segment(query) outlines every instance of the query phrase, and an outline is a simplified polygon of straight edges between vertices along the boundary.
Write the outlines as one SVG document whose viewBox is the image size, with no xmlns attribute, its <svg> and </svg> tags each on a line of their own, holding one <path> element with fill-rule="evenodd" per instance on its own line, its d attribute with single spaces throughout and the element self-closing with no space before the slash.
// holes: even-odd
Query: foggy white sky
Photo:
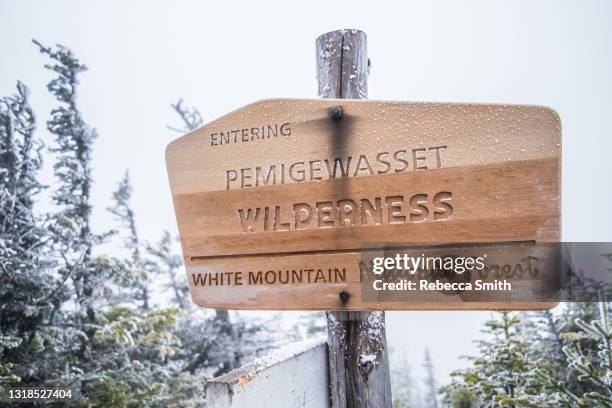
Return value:
<svg viewBox="0 0 612 408">
<path fill-rule="evenodd" d="M 612 26 L 612 1 L 424 1 L 420 2 L 348 1 L 267 2 L 263 1 L 48 1 L 0 0 L 0 96 L 12 93 L 18 78 L 31 88 L 32 101 L 39 118 L 39 136 L 51 144 L 43 124 L 53 103 L 44 87 L 52 75 L 41 67 L 47 61 L 30 42 L 33 37 L 50 46 L 59 43 L 70 47 L 91 69 L 81 77 L 80 104 L 86 120 L 100 132 L 94 150 L 94 227 L 101 231 L 115 226 L 106 210 L 112 192 L 125 169 L 129 169 L 135 189 L 133 202 L 142 236 L 155 241 L 163 229 L 176 229 L 163 155 L 166 143 L 178 136 L 164 126 L 179 123 L 168 105 L 181 97 L 199 109 L 206 122 L 249 102 L 268 97 L 316 97 L 314 42 L 317 35 L 339 28 L 360 28 L 368 34 L 369 53 L 373 64 L 369 85 L 370 99 L 461 102 L 546 104 L 560 113 L 563 129 L 563 238 L 569 241 L 612 241 L 612 191 L 610 187 L 612 140 Z M 439 373 L 444 374 L 459 366 L 458 355 L 471 353 L 482 321 L 489 313 L 404 312 L 388 314 L 388 342 L 396 348 L 407 347 L 416 367 L 423 361 L 420 354 L 426 345 L 431 349 Z"/>
</svg>

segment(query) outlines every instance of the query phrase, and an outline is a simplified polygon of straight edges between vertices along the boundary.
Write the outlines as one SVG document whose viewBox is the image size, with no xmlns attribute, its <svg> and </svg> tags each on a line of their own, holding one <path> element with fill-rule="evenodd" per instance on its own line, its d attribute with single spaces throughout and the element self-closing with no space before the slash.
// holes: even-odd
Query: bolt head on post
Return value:
<svg viewBox="0 0 612 408">
<path fill-rule="evenodd" d="M 342 107 L 338 106 L 333 106 L 335 107 L 330 107 L 328 110 L 328 114 L 330 118 L 334 120 L 338 120 L 342 117 L 343 111 Z"/>
</svg>

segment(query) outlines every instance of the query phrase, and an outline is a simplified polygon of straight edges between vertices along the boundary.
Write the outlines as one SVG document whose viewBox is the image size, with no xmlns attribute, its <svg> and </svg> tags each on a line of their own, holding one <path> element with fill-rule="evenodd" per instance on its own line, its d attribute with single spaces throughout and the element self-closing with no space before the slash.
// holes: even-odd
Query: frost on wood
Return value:
<svg viewBox="0 0 612 408">
<path fill-rule="evenodd" d="M 360 357 L 360 364 L 362 365 L 373 364 L 377 364 L 378 361 L 377 356 L 378 355 L 372 354 L 362 354 Z"/>
<path fill-rule="evenodd" d="M 369 64 L 367 56 L 365 33 L 355 30 L 339 30 L 320 36 L 317 40 L 317 65 L 318 95 L 324 98 L 367 99 L 367 77 L 369 73 Z"/>
<path fill-rule="evenodd" d="M 341 343 L 345 343 L 346 333 L 346 329 L 344 325 L 339 321 L 334 313 L 331 312 L 327 313 L 328 325 L 328 330 L 332 333 L 329 333 L 330 337 L 337 339 Z"/>
<path fill-rule="evenodd" d="M 258 372 L 303 353 L 319 345 L 326 343 L 327 338 L 323 336 L 317 338 L 311 339 L 285 346 L 278 350 L 272 352 L 265 356 L 257 358 L 252 362 L 253 369 Z"/>
<path fill-rule="evenodd" d="M 384 324 L 384 312 L 377 311 L 368 313 L 367 319 L 359 325 L 359 332 L 358 341 L 362 343 L 360 348 L 361 352 L 360 357 L 360 370 L 366 382 L 369 374 L 380 362 L 385 349 L 385 342 L 384 335 L 385 331 Z"/>
<path fill-rule="evenodd" d="M 256 408 L 330 408 L 328 367 L 327 360 L 327 353 L 324 338 L 304 342 L 280 350 L 256 361 L 208 382 L 206 388 L 206 406 L 213 408 L 239 408 L 243 407 Z"/>
<path fill-rule="evenodd" d="M 359 345 L 360 354 L 359 359 L 360 370 L 367 382 L 367 376 L 374 367 L 379 364 L 381 355 L 383 354 L 385 347 L 385 342 L 384 335 L 385 331 L 384 324 L 384 312 L 373 312 L 367 313 L 367 318 L 363 321 L 359 321 L 355 322 L 357 329 L 356 341 Z M 335 313 L 328 313 L 328 321 L 330 336 L 340 344 L 350 347 L 347 343 L 346 337 L 347 331 L 347 322 L 340 322 Z"/>
<path fill-rule="evenodd" d="M 383 338 L 385 329 L 384 324 L 384 314 L 380 310 L 375 312 L 370 312 L 368 315 L 366 328 L 369 341 L 374 347 L 378 351 L 382 350 L 384 342 Z"/>
<path fill-rule="evenodd" d="M 338 406 L 352 406 L 356 407 L 375 406 L 386 407 L 390 406 L 391 400 L 388 364 L 385 335 L 384 312 L 328 312 L 328 324 L 330 373 L 333 403 Z"/>
<path fill-rule="evenodd" d="M 329 353 L 331 397 L 333 406 L 367 407 L 365 406 L 391 407 L 391 393 L 384 325 L 384 312 L 373 313 L 340 311 L 327 313 L 328 319 Z M 354 99 L 367 99 L 367 82 L 369 71 L 366 34 L 358 30 L 340 30 L 325 34 L 317 38 L 316 45 L 318 96 L 325 98 Z M 341 141 L 336 141 L 338 149 L 342 147 Z"/>
<path fill-rule="evenodd" d="M 289 360 L 306 352 L 318 346 L 326 343 L 326 337 L 322 336 L 285 346 L 266 355 L 253 360 L 253 362 L 228 373 L 223 377 L 236 377 L 236 386 L 243 387 L 250 383 L 256 376 L 259 373 L 282 362 Z"/>
</svg>

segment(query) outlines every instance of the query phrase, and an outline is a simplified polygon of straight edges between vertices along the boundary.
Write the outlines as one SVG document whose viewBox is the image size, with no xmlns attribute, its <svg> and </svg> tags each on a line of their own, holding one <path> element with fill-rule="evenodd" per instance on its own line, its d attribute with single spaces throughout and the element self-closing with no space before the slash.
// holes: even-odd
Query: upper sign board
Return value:
<svg viewBox="0 0 612 408">
<path fill-rule="evenodd" d="M 527 106 L 328 100 L 265 100 L 243 107 L 175 140 L 166 149 L 166 161 L 192 298 L 200 306 L 231 309 L 368 310 L 532 308 L 539 306 L 530 302 L 474 301 L 470 296 L 448 301 L 399 301 L 362 295 L 363 247 L 415 244 L 557 242 L 560 238 L 560 172 L 561 134 L 559 116 L 547 107 Z M 330 118 L 330 107 L 342 107 L 341 119 Z"/>
</svg>

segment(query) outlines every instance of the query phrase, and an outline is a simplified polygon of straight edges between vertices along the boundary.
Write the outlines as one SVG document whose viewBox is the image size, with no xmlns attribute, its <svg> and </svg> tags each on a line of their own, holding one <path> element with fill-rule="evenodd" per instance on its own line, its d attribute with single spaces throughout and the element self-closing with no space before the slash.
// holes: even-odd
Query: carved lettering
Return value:
<svg viewBox="0 0 612 408">
<path fill-rule="evenodd" d="M 210 146 L 217 146 L 229 144 L 242 143 L 260 141 L 267 139 L 275 138 L 279 136 L 291 136 L 291 123 L 283 123 L 281 124 L 274 124 L 264 125 L 260 127 L 254 127 L 214 132 L 210 133 Z"/>
<path fill-rule="evenodd" d="M 238 169 L 229 169 L 225 171 L 226 189 L 235 189 L 284 184 L 291 181 L 296 183 L 344 178 L 349 177 L 360 177 L 386 174 L 392 172 L 399 172 L 432 169 L 443 167 L 444 160 L 443 153 L 448 147 L 443 145 L 411 149 L 411 150 L 402 149 L 392 152 L 385 151 L 371 154 L 350 155 L 343 157 L 301 160 L 290 163 L 272 163 L 265 166 L 257 165 L 250 167 Z M 211 134 L 211 144 L 213 139 L 220 143 L 226 135 L 222 132 Z M 281 126 L 278 131 L 281 135 L 291 131 Z M 263 128 L 259 130 L 274 134 L 273 129 Z M 253 130 L 258 128 L 253 128 L 249 131 L 249 135 L 253 135 Z M 411 157 L 411 163 L 407 157 Z"/>
<path fill-rule="evenodd" d="M 444 221 L 449 219 L 454 215 L 453 198 L 452 192 L 442 191 L 432 195 L 421 193 L 413 194 L 408 196 L 399 194 L 382 197 L 362 198 L 357 199 L 347 198 L 334 201 L 320 201 L 313 203 L 300 202 L 287 206 L 275 205 L 251 208 L 241 208 L 237 210 L 243 233 L 300 230 L 312 228 L 335 228 L 415 223 L 434 221 Z"/>
</svg>

